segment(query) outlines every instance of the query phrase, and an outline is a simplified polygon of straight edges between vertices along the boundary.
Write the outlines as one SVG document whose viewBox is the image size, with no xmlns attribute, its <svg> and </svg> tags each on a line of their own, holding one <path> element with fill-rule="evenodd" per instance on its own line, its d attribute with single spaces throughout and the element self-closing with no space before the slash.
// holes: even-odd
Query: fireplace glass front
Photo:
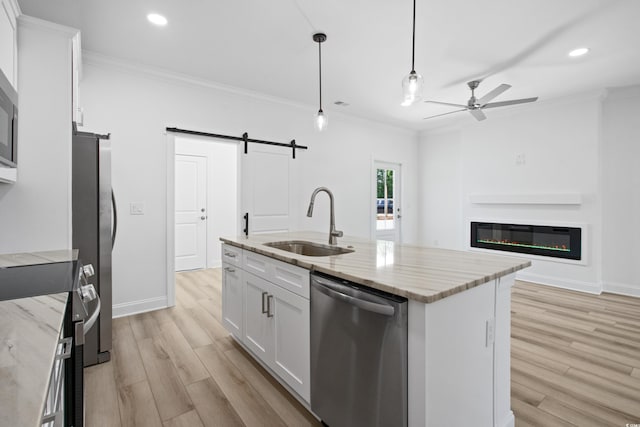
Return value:
<svg viewBox="0 0 640 427">
<path fill-rule="evenodd" d="M 471 246 L 481 248 L 543 256 L 576 260 L 581 260 L 581 228 L 571 227 L 512 224 L 477 222 L 471 222 Z"/>
</svg>

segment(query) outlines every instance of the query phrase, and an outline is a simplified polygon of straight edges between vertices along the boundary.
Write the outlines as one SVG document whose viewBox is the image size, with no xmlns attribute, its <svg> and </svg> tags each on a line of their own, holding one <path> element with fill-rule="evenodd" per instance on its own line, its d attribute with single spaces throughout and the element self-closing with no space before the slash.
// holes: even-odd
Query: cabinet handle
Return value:
<svg viewBox="0 0 640 427">
<path fill-rule="evenodd" d="M 236 254 L 229 252 L 225 252 L 225 256 L 232 258 L 235 258 L 236 256 Z"/>
<path fill-rule="evenodd" d="M 58 360 L 63 360 L 67 359 L 71 357 L 71 351 L 72 347 L 73 339 L 72 337 L 65 337 L 67 338 L 60 339 L 59 342 L 62 346 L 62 351 L 59 355 L 58 353 L 55 358 Z"/>
<path fill-rule="evenodd" d="M 265 295 L 266 297 L 268 293 L 266 292 L 262 292 L 262 312 L 263 314 L 268 312 L 268 310 L 269 309 L 265 308 Z"/>
<path fill-rule="evenodd" d="M 230 267 L 225 267 L 224 270 L 230 273 L 234 273 L 236 270 Z"/>
<path fill-rule="evenodd" d="M 271 311 L 271 302 L 273 299 L 273 295 L 268 295 L 267 298 L 267 317 L 273 317 L 274 315 Z"/>
</svg>

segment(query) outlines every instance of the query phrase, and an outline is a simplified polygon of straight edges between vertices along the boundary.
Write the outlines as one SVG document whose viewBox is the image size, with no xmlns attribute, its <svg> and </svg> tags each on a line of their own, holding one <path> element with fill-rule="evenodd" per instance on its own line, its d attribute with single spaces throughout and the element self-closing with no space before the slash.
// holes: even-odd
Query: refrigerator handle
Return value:
<svg viewBox="0 0 640 427">
<path fill-rule="evenodd" d="M 113 220 L 112 241 L 112 250 L 114 248 L 117 232 L 117 209 L 115 197 L 113 189 L 111 191 L 111 197 L 113 212 Z"/>
</svg>

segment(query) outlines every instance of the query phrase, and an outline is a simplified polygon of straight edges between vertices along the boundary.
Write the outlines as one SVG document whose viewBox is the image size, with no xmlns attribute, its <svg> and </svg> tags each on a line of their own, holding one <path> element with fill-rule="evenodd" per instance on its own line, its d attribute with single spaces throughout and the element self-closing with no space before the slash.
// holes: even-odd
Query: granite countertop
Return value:
<svg viewBox="0 0 640 427">
<path fill-rule="evenodd" d="M 267 242 L 291 240 L 303 240 L 324 244 L 328 244 L 328 234 L 315 232 L 291 232 L 253 235 L 248 237 L 220 238 L 223 242 L 314 271 L 320 272 L 425 303 L 431 303 L 530 266 L 531 262 L 523 259 L 466 251 L 459 251 L 394 243 L 389 241 L 377 241 L 348 237 L 338 238 L 338 246 L 352 248 L 355 252 L 335 256 L 319 257 L 305 256 L 265 246 Z"/>
<path fill-rule="evenodd" d="M 41 426 L 41 419 L 52 366 L 54 361 L 57 344 L 62 327 L 68 292 L 49 295 L 3 301 L 0 301 L 0 426 L 16 426 L 37 427 Z"/>
<path fill-rule="evenodd" d="M 69 250 L 60 250 L 24 253 L 0 254 L 0 268 L 51 263 L 56 262 L 73 261 L 78 259 L 78 249 L 71 249 Z"/>
</svg>

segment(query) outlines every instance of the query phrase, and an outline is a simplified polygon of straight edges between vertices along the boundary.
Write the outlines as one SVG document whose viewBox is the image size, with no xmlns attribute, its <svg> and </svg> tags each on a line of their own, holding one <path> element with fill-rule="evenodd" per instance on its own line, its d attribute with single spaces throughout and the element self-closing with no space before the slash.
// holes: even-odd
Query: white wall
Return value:
<svg viewBox="0 0 640 427">
<path fill-rule="evenodd" d="M 206 208 L 207 224 L 206 230 L 207 236 L 207 253 L 206 262 L 207 268 L 221 267 L 221 248 L 219 236 L 234 236 L 238 227 L 239 215 L 237 210 L 238 206 L 238 167 L 239 145 L 234 142 L 195 136 L 187 136 L 176 134 L 175 139 L 175 154 L 199 155 L 207 158 L 207 204 Z"/>
<path fill-rule="evenodd" d="M 0 253 L 41 251 L 71 248 L 71 93 L 71 45 L 75 30 L 27 17 L 21 17 L 18 22 L 18 38 L 19 42 L 18 71 L 19 78 L 18 181 L 14 184 L 0 184 Z"/>
<path fill-rule="evenodd" d="M 605 290 L 640 296 L 640 216 L 640 170 L 638 163 L 640 156 L 640 86 L 611 89 L 603 103 L 603 148 L 602 152 L 603 174 L 602 188 L 603 192 L 603 286 Z"/>
<path fill-rule="evenodd" d="M 518 278 L 593 292 L 601 291 L 600 249 L 601 245 L 601 208 L 599 171 L 600 131 L 600 95 L 593 93 L 567 99 L 536 103 L 526 107 L 491 111 L 486 121 L 476 122 L 471 118 L 463 125 L 446 130 L 421 134 L 419 149 L 421 204 L 423 223 L 420 232 L 420 241 L 424 244 L 466 250 L 469 246 L 469 223 L 471 219 L 503 221 L 514 221 L 518 223 L 587 224 L 588 241 L 585 266 L 552 261 L 533 260 L 533 266 L 519 273 Z M 479 204 L 470 202 L 469 196 L 478 194 L 489 195 L 521 194 L 526 195 L 547 195 L 575 192 L 583 197 L 581 205 Z M 525 164 L 516 164 L 516 157 L 524 154 Z"/>
<path fill-rule="evenodd" d="M 190 83 L 187 79 L 177 80 L 162 73 L 149 73 L 84 53 L 83 76 L 80 89 L 86 130 L 112 133 L 113 184 L 124 212 L 119 217 L 118 241 L 113 254 L 113 291 L 114 313 L 124 314 L 167 305 L 166 267 L 166 174 L 167 126 L 240 136 L 244 132 L 255 138 L 286 142 L 295 139 L 298 144 L 310 146 L 308 151 L 298 150 L 296 160 L 291 160 L 291 230 L 306 229 L 328 232 L 328 202 L 318 200 L 313 218 L 305 217 L 308 200 L 315 186 L 326 186 L 333 190 L 336 200 L 336 224 L 346 235 L 369 236 L 370 224 L 372 164 L 374 158 L 403 164 L 404 220 L 403 226 L 405 241 L 416 242 L 417 207 L 414 202 L 417 197 L 416 137 L 414 132 L 351 117 L 330 111 L 330 125 L 326 132 L 316 133 L 312 125 L 314 108 L 294 105 L 248 94 L 221 89 L 214 86 Z M 126 213 L 129 202 L 146 201 L 146 215 L 132 217 Z"/>
</svg>

